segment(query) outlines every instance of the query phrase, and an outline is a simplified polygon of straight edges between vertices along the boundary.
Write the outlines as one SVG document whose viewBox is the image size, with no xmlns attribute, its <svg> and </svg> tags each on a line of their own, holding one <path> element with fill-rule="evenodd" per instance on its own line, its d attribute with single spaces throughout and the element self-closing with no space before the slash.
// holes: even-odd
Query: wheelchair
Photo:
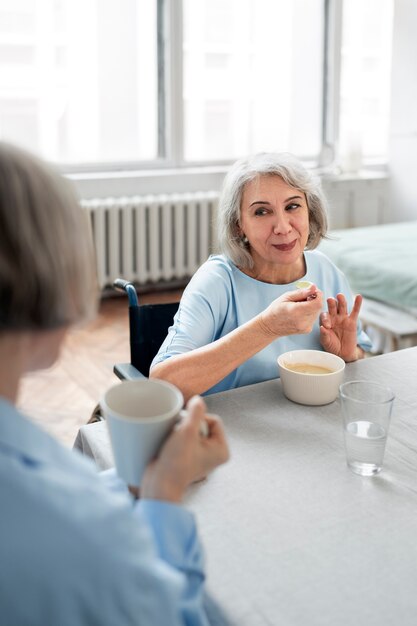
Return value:
<svg viewBox="0 0 417 626">
<path fill-rule="evenodd" d="M 179 307 L 179 302 L 152 304 L 139 305 L 136 289 L 132 283 L 119 278 L 114 281 L 113 285 L 116 290 L 127 292 L 129 307 L 130 363 L 115 364 L 114 373 L 122 380 L 131 380 L 139 378 L 148 377 L 151 363 L 167 335 L 168 329 L 173 324 L 173 319 Z"/>
<path fill-rule="evenodd" d="M 173 324 L 173 319 L 179 307 L 179 302 L 140 305 L 135 287 L 128 281 L 119 278 L 114 281 L 113 286 L 116 290 L 125 292 L 128 296 L 129 316 L 129 330 L 130 362 L 114 364 L 113 371 L 120 380 L 134 380 L 142 378 L 148 378 L 151 363 L 167 335 L 168 329 Z M 103 419 L 99 403 L 93 410 L 88 423 L 94 423 Z"/>
</svg>

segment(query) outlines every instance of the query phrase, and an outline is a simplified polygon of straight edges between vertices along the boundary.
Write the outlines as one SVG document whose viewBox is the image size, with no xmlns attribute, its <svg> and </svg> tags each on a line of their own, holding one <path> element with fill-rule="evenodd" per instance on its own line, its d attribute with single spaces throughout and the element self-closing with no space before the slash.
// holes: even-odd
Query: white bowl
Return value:
<svg viewBox="0 0 417 626">
<path fill-rule="evenodd" d="M 277 360 L 283 391 L 287 398 L 298 403 L 308 405 L 323 405 L 333 402 L 338 395 L 340 385 L 344 375 L 345 363 L 343 359 L 331 353 L 317 350 L 295 350 L 281 354 Z M 308 364 L 328 368 L 332 372 L 321 374 L 304 373 L 293 371 L 286 366 L 295 364 Z"/>
</svg>

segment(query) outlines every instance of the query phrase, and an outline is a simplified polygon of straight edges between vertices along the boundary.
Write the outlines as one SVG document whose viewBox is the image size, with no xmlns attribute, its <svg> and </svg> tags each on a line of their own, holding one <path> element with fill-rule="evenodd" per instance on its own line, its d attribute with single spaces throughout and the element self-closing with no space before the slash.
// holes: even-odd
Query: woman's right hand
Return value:
<svg viewBox="0 0 417 626">
<path fill-rule="evenodd" d="M 322 309 L 323 303 L 323 293 L 314 285 L 310 285 L 308 288 L 287 292 L 272 302 L 260 315 L 260 321 L 265 333 L 274 337 L 279 337 L 296 334 L 305 334 L 310 333 Z"/>
<path fill-rule="evenodd" d="M 149 464 L 145 472 L 140 489 L 141 497 L 176 502 L 180 502 L 188 486 L 192 483 L 203 478 L 217 466 L 227 461 L 229 457 L 229 452 L 222 423 L 218 417 L 205 415 L 206 407 L 204 402 L 199 396 L 195 396 L 188 401 L 186 414 L 171 434 L 156 459 Z M 201 436 L 201 424 L 204 420 L 208 425 L 208 436 Z"/>
</svg>

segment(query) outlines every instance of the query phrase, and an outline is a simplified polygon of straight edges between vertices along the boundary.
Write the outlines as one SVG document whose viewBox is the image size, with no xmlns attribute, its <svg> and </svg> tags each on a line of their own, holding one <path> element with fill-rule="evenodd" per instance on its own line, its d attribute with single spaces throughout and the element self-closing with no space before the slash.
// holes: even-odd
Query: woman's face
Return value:
<svg viewBox="0 0 417 626">
<path fill-rule="evenodd" d="M 309 216 L 307 202 L 304 193 L 286 184 L 278 175 L 264 175 L 248 183 L 245 187 L 242 195 L 240 225 L 241 233 L 246 236 L 249 241 L 251 254 L 256 267 L 262 268 L 266 265 L 294 266 L 298 269 L 304 265 L 303 254 L 309 235 Z"/>
</svg>

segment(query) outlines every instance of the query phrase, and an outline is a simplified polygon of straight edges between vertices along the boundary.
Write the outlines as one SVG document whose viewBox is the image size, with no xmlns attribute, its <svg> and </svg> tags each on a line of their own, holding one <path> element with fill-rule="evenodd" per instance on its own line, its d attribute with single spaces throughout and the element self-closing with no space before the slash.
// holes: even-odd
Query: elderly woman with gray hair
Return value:
<svg viewBox="0 0 417 626">
<path fill-rule="evenodd" d="M 348 362 L 361 358 L 371 345 L 358 320 L 362 296 L 353 298 L 346 278 L 328 258 L 316 249 L 327 228 L 325 201 L 319 181 L 294 156 L 287 154 L 262 153 L 237 161 L 232 167 L 225 179 L 218 209 L 218 231 L 221 254 L 213 255 L 198 269 L 185 290 L 174 322 L 151 367 L 151 376 L 171 381 L 181 389 L 185 397 L 198 393 L 211 393 L 271 379 L 278 375 L 277 357 L 285 351 L 297 349 L 321 349 L 338 355 Z M 297 288 L 298 282 L 306 282 L 305 288 Z"/>
<path fill-rule="evenodd" d="M 198 398 L 191 399 L 183 420 L 169 436 L 157 458 L 147 467 L 141 486 L 141 499 L 134 501 L 125 485 L 113 474 L 104 472 L 98 475 L 93 464 L 62 446 L 16 408 L 20 382 L 27 372 L 53 365 L 69 327 L 95 314 L 98 293 L 95 274 L 93 249 L 88 221 L 67 181 L 31 155 L 0 142 L 0 599 L 0 624 L 11 625 L 110 625 L 132 624 L 206 625 L 210 614 L 214 617 L 219 610 L 204 597 L 204 560 L 193 515 L 182 508 L 180 503 L 189 484 L 227 460 L 228 451 L 221 422 L 214 416 L 205 416 L 204 402 Z M 198 427 L 203 418 L 209 423 L 209 434 L 203 441 Z"/>
</svg>

